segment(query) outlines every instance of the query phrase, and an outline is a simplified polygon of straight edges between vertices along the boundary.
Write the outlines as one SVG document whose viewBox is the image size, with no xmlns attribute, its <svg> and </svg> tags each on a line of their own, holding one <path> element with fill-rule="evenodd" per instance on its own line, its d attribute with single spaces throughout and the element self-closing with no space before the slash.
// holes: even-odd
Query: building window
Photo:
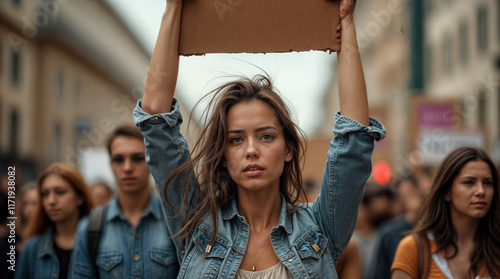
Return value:
<svg viewBox="0 0 500 279">
<path fill-rule="evenodd" d="M 452 47 L 451 38 L 449 34 L 443 35 L 442 60 L 443 58 L 443 72 L 446 73 L 450 73 L 452 69 Z"/>
<path fill-rule="evenodd" d="M 11 112 L 10 116 L 9 143 L 9 148 L 10 148 L 9 152 L 12 157 L 16 158 L 18 153 L 19 134 L 19 114 L 17 109 L 13 109 Z"/>
<path fill-rule="evenodd" d="M 22 4 L 22 0 L 11 0 L 12 4 L 17 7 L 20 7 Z"/>
<path fill-rule="evenodd" d="M 463 65 L 467 65 L 469 57 L 469 51 L 468 42 L 469 38 L 467 25 L 466 21 L 462 21 L 459 25 L 459 37 L 460 43 L 459 41 L 460 51 L 460 60 Z"/>
<path fill-rule="evenodd" d="M 62 131 L 61 130 L 61 125 L 60 123 L 56 123 L 54 126 L 53 135 L 53 139 L 51 142 L 51 156 L 53 161 L 55 161 L 59 160 L 60 156 L 61 138 Z"/>
<path fill-rule="evenodd" d="M 56 97 L 57 100 L 61 100 L 63 98 L 64 84 L 64 77 L 63 72 L 59 71 L 56 76 L 56 87 L 55 91 Z"/>
<path fill-rule="evenodd" d="M 478 9 L 477 16 L 477 32 L 478 36 L 477 41 L 478 45 L 478 49 L 481 53 L 487 50 L 488 40 L 488 32 L 487 15 L 487 11 L 486 7 L 481 7 Z"/>
<path fill-rule="evenodd" d="M 21 53 L 19 49 L 15 50 L 14 49 L 11 51 L 10 64 L 11 64 L 10 69 L 10 75 L 12 84 L 17 86 L 20 82 L 21 70 Z"/>
</svg>

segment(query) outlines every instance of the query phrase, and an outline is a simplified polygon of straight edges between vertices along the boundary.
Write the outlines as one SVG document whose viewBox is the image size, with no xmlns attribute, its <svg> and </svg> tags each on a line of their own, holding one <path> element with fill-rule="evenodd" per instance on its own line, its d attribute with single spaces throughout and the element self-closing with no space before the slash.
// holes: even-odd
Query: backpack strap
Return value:
<svg viewBox="0 0 500 279">
<path fill-rule="evenodd" d="M 87 248 L 89 257 L 95 276 L 95 278 L 99 279 L 98 269 L 96 263 L 97 256 L 97 252 L 99 245 L 102 229 L 106 213 L 107 205 L 102 205 L 95 208 L 90 212 L 89 217 L 88 227 L 87 234 Z"/>
<path fill-rule="evenodd" d="M 417 256 L 418 260 L 417 265 L 417 278 L 425 279 L 428 278 L 430 267 L 431 254 L 430 253 L 430 246 L 429 241 L 427 237 L 423 237 L 415 233 L 412 235 L 416 242 L 417 246 Z"/>
</svg>

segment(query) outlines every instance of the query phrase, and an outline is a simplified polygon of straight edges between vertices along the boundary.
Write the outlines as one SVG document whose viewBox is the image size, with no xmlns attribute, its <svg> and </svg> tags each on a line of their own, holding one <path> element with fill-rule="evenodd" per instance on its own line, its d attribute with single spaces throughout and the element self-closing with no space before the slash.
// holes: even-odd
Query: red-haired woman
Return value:
<svg viewBox="0 0 500 279">
<path fill-rule="evenodd" d="M 24 237 L 28 240 L 22 249 L 18 266 L 16 267 L 15 278 L 23 279 L 30 278 L 67 278 L 68 269 L 71 259 L 73 245 L 75 241 L 77 224 L 82 217 L 88 214 L 94 205 L 91 195 L 83 178 L 76 168 L 64 163 L 53 163 L 40 174 L 37 182 L 38 202 Z"/>
</svg>

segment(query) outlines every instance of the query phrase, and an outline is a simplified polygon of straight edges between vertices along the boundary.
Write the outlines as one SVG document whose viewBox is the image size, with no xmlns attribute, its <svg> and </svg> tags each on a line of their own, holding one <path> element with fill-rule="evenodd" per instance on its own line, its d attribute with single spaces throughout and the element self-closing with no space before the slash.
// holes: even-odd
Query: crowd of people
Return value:
<svg viewBox="0 0 500 279">
<path fill-rule="evenodd" d="M 49 165 L 40 173 L 37 181 L 23 186 L 19 193 L 20 201 L 16 272 L 11 272 L 2 258 L 2 278 L 231 278 L 241 279 L 336 278 L 500 278 L 500 203 L 498 169 L 485 152 L 478 148 L 466 147 L 451 151 L 432 176 L 403 177 L 389 185 L 376 185 L 369 181 L 374 142 L 384 138 L 386 131 L 382 124 L 368 115 L 368 100 L 353 18 L 355 0 L 341 0 L 337 39 L 341 46 L 338 56 L 339 111 L 335 116 L 334 135 L 327 154 L 325 170 L 318 197 L 305 192 L 301 174 L 301 161 L 305 151 L 302 132 L 292 120 L 287 107 L 266 75 L 239 79 L 220 86 L 205 97 L 209 99 L 205 127 L 191 153 L 180 130 L 182 120 L 178 101 L 174 96 L 179 63 L 178 53 L 182 0 L 168 0 L 150 67 L 144 95 L 134 110 L 135 125 L 120 126 L 110 134 L 107 146 L 111 167 L 117 183 L 116 194 L 104 183 L 88 186 L 76 167 L 60 162 Z M 2 211 L 1 234 L 6 235 L 7 213 Z M 2 257 L 6 255 L 7 241 L 1 238 Z M 154 179 L 155 190 L 150 187 L 150 174 Z M 7 199 L 0 195 L 3 209 Z M 162 72 L 163 79 L 155 79 Z"/>
</svg>

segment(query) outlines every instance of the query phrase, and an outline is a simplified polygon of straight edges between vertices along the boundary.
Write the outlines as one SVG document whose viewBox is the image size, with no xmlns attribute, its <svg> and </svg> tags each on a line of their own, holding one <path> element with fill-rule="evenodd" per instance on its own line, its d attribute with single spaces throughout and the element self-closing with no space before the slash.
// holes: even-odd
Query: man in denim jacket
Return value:
<svg viewBox="0 0 500 279">
<path fill-rule="evenodd" d="M 166 223 L 160 200 L 149 188 L 149 178 L 150 174 L 145 161 L 145 149 L 142 136 L 136 126 L 122 126 L 115 130 L 108 143 L 108 149 L 111 159 L 111 164 L 118 186 L 117 195 L 108 204 L 100 239 L 95 265 L 90 262 L 87 246 L 87 240 L 88 218 L 83 219 L 78 226 L 72 273 L 73 278 L 95 278 L 93 266 L 96 266 L 100 278 L 176 278 L 179 268 L 174 245 L 167 230 Z"/>
</svg>

